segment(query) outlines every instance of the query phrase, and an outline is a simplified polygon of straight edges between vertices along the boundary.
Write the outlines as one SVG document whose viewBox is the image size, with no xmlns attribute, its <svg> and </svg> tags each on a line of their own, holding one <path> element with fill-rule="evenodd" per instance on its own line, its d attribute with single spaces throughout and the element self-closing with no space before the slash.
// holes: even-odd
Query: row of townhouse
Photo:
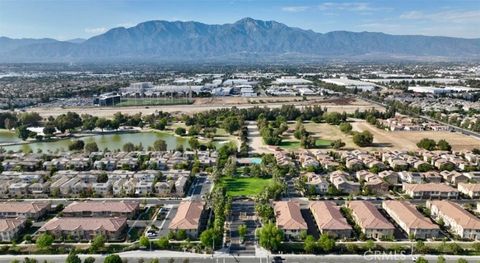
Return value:
<svg viewBox="0 0 480 263">
<path fill-rule="evenodd" d="M 399 226 L 410 236 L 421 239 L 438 238 L 440 234 L 440 230 L 439 226 L 435 224 L 428 218 L 418 211 L 416 207 L 411 203 L 406 201 L 392 200 L 387 200 L 382 203 L 382 207 Z"/>
<path fill-rule="evenodd" d="M 215 163 L 217 158 L 217 152 L 213 151 L 188 151 L 184 152 L 174 151 L 143 151 L 141 152 L 135 151 L 133 152 L 93 152 L 88 155 L 72 153 L 64 153 L 61 155 L 20 154 L 5 154 L 0 157 L 2 161 L 2 167 L 7 171 L 19 169 L 23 171 L 50 170 L 88 170 L 92 168 L 102 170 L 111 170 L 127 168 L 132 170 L 137 169 L 140 163 L 140 159 L 148 159 L 147 164 L 158 169 L 165 169 L 173 167 L 177 164 L 187 162 L 196 156 L 202 165 L 211 165 Z"/>
<path fill-rule="evenodd" d="M 50 209 L 50 203 L 46 202 L 0 202 L 0 241 L 5 242 L 9 242 L 16 239 L 21 232 L 25 228 L 27 220 L 37 220 L 43 217 L 47 214 Z"/>
<path fill-rule="evenodd" d="M 298 239 L 300 233 L 307 230 L 308 226 L 302 214 L 302 209 L 308 208 L 313 216 L 314 222 L 320 233 L 339 238 L 352 238 L 353 230 L 340 210 L 339 206 L 332 201 L 309 201 L 306 205 L 299 200 L 273 202 L 277 228 L 283 230 L 288 238 Z M 384 200 L 381 207 L 389 216 L 393 222 L 410 236 L 421 239 L 435 239 L 441 237 L 440 227 L 429 218 L 425 216 L 411 202 L 400 200 Z M 464 209 L 460 205 L 447 200 L 428 200 L 427 205 L 433 218 L 437 220 L 442 219 L 451 232 L 465 239 L 480 240 L 480 219 Z M 365 237 L 377 239 L 393 238 L 396 226 L 391 223 L 373 203 L 366 201 L 347 201 L 346 206 L 349 210 L 352 218 Z"/>
<path fill-rule="evenodd" d="M 442 183 L 428 183 L 414 184 L 404 183 L 402 187 L 403 191 L 409 196 L 414 199 L 457 199 L 459 196 L 459 191 L 456 189 L 446 184 Z"/>
<path fill-rule="evenodd" d="M 364 168 L 370 168 L 377 167 L 381 170 L 384 170 L 386 167 L 384 163 L 378 160 L 378 159 L 374 154 L 358 150 L 352 151 L 343 151 L 341 154 L 341 159 L 345 162 L 345 166 L 349 169 L 354 170 L 360 170 Z"/>
<path fill-rule="evenodd" d="M 450 231 L 461 238 L 473 240 L 480 240 L 480 219 L 475 216 L 463 208 L 459 204 L 446 200 L 428 200 L 426 203 L 427 208 L 430 209 L 431 214 L 434 219 L 438 220 L 442 220 L 446 226 L 450 228 Z"/>
<path fill-rule="evenodd" d="M 110 172 L 92 170 L 90 171 L 81 171 L 63 170 L 56 173 L 47 181 L 43 181 L 44 172 L 16 172 L 8 171 L 3 173 L 11 174 L 8 176 L 0 176 L 0 193 L 7 197 L 25 197 L 29 196 L 40 197 L 47 197 L 50 195 L 70 197 L 75 197 L 87 193 L 94 193 L 100 196 L 119 196 L 132 195 L 143 196 L 153 194 L 160 196 L 185 196 L 190 180 L 190 171 L 184 170 L 168 170 L 160 172 L 156 170 L 144 170 L 136 172 L 121 170 L 110 171 Z M 107 175 L 108 180 L 104 182 L 97 182 L 98 177 L 103 174 Z"/>
<path fill-rule="evenodd" d="M 94 201 L 85 201 L 83 202 L 74 202 L 65 207 L 61 214 L 46 222 L 38 231 L 39 234 L 44 233 L 48 233 L 52 235 L 57 239 L 70 238 L 76 240 L 92 240 L 95 236 L 102 235 L 109 241 L 118 241 L 123 239 L 128 229 L 127 220 L 136 218 L 140 211 L 140 206 L 139 202 L 133 201 L 104 201 L 100 202 Z"/>
</svg>

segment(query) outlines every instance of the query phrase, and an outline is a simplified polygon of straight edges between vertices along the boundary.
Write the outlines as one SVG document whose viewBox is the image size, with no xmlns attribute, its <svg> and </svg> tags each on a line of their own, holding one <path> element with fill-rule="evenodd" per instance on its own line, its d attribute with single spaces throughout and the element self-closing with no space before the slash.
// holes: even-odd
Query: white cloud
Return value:
<svg viewBox="0 0 480 263">
<path fill-rule="evenodd" d="M 104 27 L 99 27 L 95 28 L 85 28 L 84 32 L 91 34 L 100 34 L 105 32 L 108 30 Z"/>
<path fill-rule="evenodd" d="M 382 8 L 377 8 L 371 7 L 368 3 L 360 2 L 346 2 L 342 3 L 330 2 L 319 4 L 318 7 L 321 10 L 333 10 L 354 11 L 358 12 L 369 11 L 374 11 L 379 10 Z"/>
<path fill-rule="evenodd" d="M 437 22 L 458 23 L 465 23 L 480 22 L 480 10 L 452 10 L 444 11 L 429 13 L 424 13 L 420 11 L 413 10 L 402 14 L 401 13 L 400 18 L 404 19 L 419 20 L 428 20 Z"/>
<path fill-rule="evenodd" d="M 287 6 L 280 8 L 283 10 L 281 11 L 290 12 L 301 12 L 305 11 L 310 7 L 306 6 Z"/>
</svg>

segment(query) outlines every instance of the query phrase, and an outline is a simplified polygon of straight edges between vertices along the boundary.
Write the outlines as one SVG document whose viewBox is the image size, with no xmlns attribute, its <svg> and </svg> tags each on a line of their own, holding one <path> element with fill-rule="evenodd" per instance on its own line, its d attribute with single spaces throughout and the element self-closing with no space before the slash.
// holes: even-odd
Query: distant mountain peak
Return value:
<svg viewBox="0 0 480 263">
<path fill-rule="evenodd" d="M 15 62 L 107 61 L 153 61 L 157 62 L 170 61 L 254 61 L 316 61 L 324 59 L 364 59 L 373 60 L 394 58 L 421 59 L 425 60 L 436 59 L 480 59 L 480 39 L 471 39 L 419 36 L 400 36 L 381 33 L 336 31 L 323 34 L 312 31 L 293 27 L 274 21 L 257 20 L 250 17 L 245 17 L 231 24 L 211 25 L 193 21 L 170 21 L 158 20 L 146 21 L 129 28 L 117 27 L 87 40 L 63 41 L 48 39 L 11 39 L 0 36 L 0 61 Z"/>
</svg>

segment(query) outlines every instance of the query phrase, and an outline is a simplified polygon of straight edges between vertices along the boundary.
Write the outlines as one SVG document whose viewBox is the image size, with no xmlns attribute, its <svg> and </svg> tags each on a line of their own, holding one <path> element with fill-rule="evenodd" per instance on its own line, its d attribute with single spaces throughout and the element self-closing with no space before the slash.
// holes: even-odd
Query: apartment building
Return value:
<svg viewBox="0 0 480 263">
<path fill-rule="evenodd" d="M 274 209 L 276 220 L 276 224 L 279 229 L 283 230 L 286 236 L 290 238 L 297 238 L 302 230 L 307 230 L 308 228 L 307 224 L 303 217 L 301 213 L 300 206 L 297 202 L 291 201 L 279 201 L 274 203 Z"/>
<path fill-rule="evenodd" d="M 426 204 L 427 208 L 429 208 L 432 216 L 438 220 L 442 219 L 446 226 L 450 227 L 450 231 L 462 238 L 473 240 L 480 240 L 480 220 L 475 216 L 461 207 L 460 205 L 448 200 L 428 200 Z"/>
<path fill-rule="evenodd" d="M 92 240 L 95 236 L 102 235 L 109 241 L 118 241 L 122 239 L 127 229 L 127 218 L 123 217 L 55 217 L 43 225 L 38 231 L 40 233 L 48 233 L 52 235 L 58 240 L 67 236 L 73 237 L 76 240 Z"/>
<path fill-rule="evenodd" d="M 177 212 L 175 216 L 170 223 L 168 227 L 171 231 L 185 230 L 188 236 L 195 238 L 199 236 L 201 226 L 202 226 L 201 222 L 205 204 L 203 201 L 182 201 L 179 205 Z"/>
<path fill-rule="evenodd" d="M 31 219 L 36 220 L 44 216 L 50 209 L 51 205 L 47 202 L 0 202 L 0 217 L 3 218 L 18 218 L 16 217 Z"/>
<path fill-rule="evenodd" d="M 372 203 L 365 201 L 351 201 L 347 203 L 347 207 L 351 210 L 352 216 L 355 221 L 367 238 L 374 238 L 376 239 L 389 238 L 393 237 L 394 231 L 394 227 L 380 212 Z"/>
<path fill-rule="evenodd" d="M 24 228 L 26 223 L 26 219 L 24 218 L 7 218 L 5 219 L 0 219 L 0 241 L 3 242 L 10 242 L 15 239 L 18 235 Z"/>
<path fill-rule="evenodd" d="M 347 222 L 346 218 L 341 214 L 340 209 L 333 201 L 314 201 L 309 203 L 309 208 L 315 220 L 316 225 L 322 234 L 327 234 L 330 236 L 341 238 L 347 238 L 351 237 L 352 233 L 352 228 Z"/>
<path fill-rule="evenodd" d="M 405 201 L 393 200 L 387 200 L 382 203 L 382 206 L 384 209 L 390 216 L 408 235 L 412 235 L 416 238 L 424 239 L 435 238 L 439 236 L 439 226 L 433 223 L 430 219 L 426 217 L 418 211 L 414 205 L 409 202 Z"/>
<path fill-rule="evenodd" d="M 435 183 L 415 184 L 411 184 L 403 183 L 403 190 L 407 194 L 412 198 L 417 199 L 427 199 L 431 198 L 446 199 L 454 199 L 458 198 L 459 191 L 454 188 L 446 184 L 440 183 Z"/>
<path fill-rule="evenodd" d="M 125 201 L 104 201 L 100 202 L 90 201 L 78 202 L 74 202 L 68 205 L 62 212 L 64 217 L 125 217 L 129 219 L 135 219 L 140 211 L 140 206 L 139 202 L 133 201 Z"/>
<path fill-rule="evenodd" d="M 480 196 L 480 183 L 459 183 L 457 186 L 458 191 L 459 191 L 465 195 L 468 196 L 473 199 L 475 198 L 479 198 Z"/>
</svg>

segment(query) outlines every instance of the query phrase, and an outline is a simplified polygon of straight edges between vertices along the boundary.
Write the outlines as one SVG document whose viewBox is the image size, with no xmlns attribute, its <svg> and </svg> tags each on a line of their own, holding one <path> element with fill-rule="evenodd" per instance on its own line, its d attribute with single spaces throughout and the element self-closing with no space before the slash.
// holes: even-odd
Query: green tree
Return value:
<svg viewBox="0 0 480 263">
<path fill-rule="evenodd" d="M 340 124 L 339 127 L 340 130 L 345 133 L 350 133 L 352 130 L 352 126 L 351 124 L 347 122 L 344 122 Z"/>
<path fill-rule="evenodd" d="M 345 146 L 346 145 L 342 140 L 338 139 L 339 140 L 335 140 L 331 142 L 331 147 L 335 149 L 339 149 Z"/>
<path fill-rule="evenodd" d="M 187 239 L 187 234 L 185 230 L 181 229 L 182 230 L 178 230 L 176 233 L 176 239 L 179 240 L 183 240 Z"/>
<path fill-rule="evenodd" d="M 104 263 L 123 263 L 121 257 L 119 255 L 115 254 L 111 254 L 111 255 L 106 256 L 104 260 Z"/>
<path fill-rule="evenodd" d="M 468 261 L 466 259 L 460 258 L 457 260 L 457 263 L 468 263 Z"/>
<path fill-rule="evenodd" d="M 362 132 L 355 132 L 353 136 L 353 142 L 359 146 L 361 147 L 365 147 L 370 146 L 373 142 L 373 135 L 368 131 L 364 131 Z"/>
<path fill-rule="evenodd" d="M 153 147 L 155 151 L 166 151 L 167 149 L 167 145 L 165 141 L 161 139 L 157 139 L 154 143 Z"/>
<path fill-rule="evenodd" d="M 95 252 L 93 253 L 100 251 L 104 249 L 105 247 L 106 238 L 102 235 L 97 235 L 92 241 L 90 247 L 90 251 Z"/>
<path fill-rule="evenodd" d="M 442 139 L 438 141 L 437 146 L 438 150 L 446 151 L 450 151 L 452 147 L 451 146 L 446 140 Z"/>
<path fill-rule="evenodd" d="M 46 125 L 43 130 L 43 132 L 47 138 L 52 137 L 56 131 L 55 127 L 52 125 Z"/>
<path fill-rule="evenodd" d="M 177 127 L 174 132 L 176 132 L 174 133 L 180 136 L 182 136 L 186 135 L 186 131 L 185 128 L 181 127 Z"/>
<path fill-rule="evenodd" d="M 220 234 L 212 228 L 206 230 L 201 233 L 200 238 L 201 243 L 206 247 L 210 247 L 214 244 L 215 247 L 219 246 L 221 244 L 222 240 L 222 238 Z"/>
<path fill-rule="evenodd" d="M 195 150 L 199 148 L 200 144 L 197 138 L 193 137 L 192 136 L 189 140 L 189 144 L 192 149 Z"/>
<path fill-rule="evenodd" d="M 36 241 L 36 245 L 40 250 L 49 249 L 53 243 L 54 241 L 54 237 L 51 235 L 47 233 L 44 233 L 37 237 Z"/>
<path fill-rule="evenodd" d="M 22 126 L 17 127 L 16 131 L 19 138 L 23 140 L 23 141 L 27 140 L 28 136 L 29 138 L 30 132 L 27 128 L 28 127 L 24 125 L 20 125 Z"/>
<path fill-rule="evenodd" d="M 259 244 L 266 249 L 273 251 L 277 251 L 280 245 L 284 238 L 283 231 L 282 231 L 275 226 L 276 225 L 271 222 L 267 222 L 263 227 L 258 230 Z"/>
<path fill-rule="evenodd" d="M 87 153 L 98 152 L 99 150 L 98 146 L 96 142 L 92 142 L 85 144 L 84 149 L 84 151 Z"/>
<path fill-rule="evenodd" d="M 437 261 L 437 263 L 446 263 L 446 261 L 445 257 L 441 256 L 438 256 Z"/>
<path fill-rule="evenodd" d="M 19 120 L 22 125 L 24 125 L 28 127 L 37 126 L 39 126 L 41 121 L 42 121 L 42 117 L 36 112 L 24 112 L 26 113 L 21 113 L 19 116 Z"/>
<path fill-rule="evenodd" d="M 242 240 L 244 239 L 247 233 L 247 229 L 246 225 L 243 224 L 239 226 L 238 229 L 239 235 Z"/>
<path fill-rule="evenodd" d="M 70 151 L 79 151 L 84 149 L 85 144 L 83 140 L 78 140 L 71 142 L 68 147 Z"/>
<path fill-rule="evenodd" d="M 430 262 L 423 257 L 418 257 L 416 261 L 416 263 L 428 263 Z"/>
<path fill-rule="evenodd" d="M 325 253 L 329 253 L 330 252 L 334 249 L 336 244 L 334 239 L 329 237 L 327 234 L 322 234 L 319 239 L 318 241 L 318 245 Z"/>
<path fill-rule="evenodd" d="M 103 131 L 104 129 L 108 127 L 109 123 L 109 121 L 105 118 L 98 118 L 95 123 L 95 126 L 101 129 L 103 133 Z"/>
<path fill-rule="evenodd" d="M 417 147 L 430 151 L 435 150 L 436 146 L 436 144 L 435 140 L 426 138 L 423 138 L 417 143 Z"/>
<path fill-rule="evenodd" d="M 63 114 L 58 116 L 55 120 L 54 122 L 56 127 L 63 133 L 67 130 L 71 130 L 76 128 L 82 126 L 82 120 L 80 116 L 76 113 L 72 112 L 67 112 L 67 114 Z"/>
<path fill-rule="evenodd" d="M 229 116 L 231 117 L 227 117 L 223 122 L 222 126 L 229 134 L 233 134 L 235 131 L 239 130 L 241 126 L 241 122 L 238 118 L 234 116 Z"/>
<path fill-rule="evenodd" d="M 142 235 L 139 240 L 139 245 L 142 247 L 148 247 L 150 246 L 150 242 L 149 238 L 144 235 Z"/>
<path fill-rule="evenodd" d="M 95 258 L 90 256 L 88 257 L 86 257 L 83 262 L 84 263 L 94 263 L 95 262 Z"/>
<path fill-rule="evenodd" d="M 305 238 L 304 243 L 304 249 L 306 253 L 310 254 L 315 252 L 317 248 L 317 244 L 314 237 L 310 235 L 309 235 Z"/>
<path fill-rule="evenodd" d="M 159 238 L 156 243 L 157 247 L 160 249 L 167 249 L 169 246 L 169 238 L 165 236 L 160 238 Z"/>
<path fill-rule="evenodd" d="M 126 152 L 131 152 L 135 150 L 135 145 L 133 143 L 129 142 L 127 143 L 125 143 L 122 148 L 123 151 Z"/>
<path fill-rule="evenodd" d="M 67 257 L 65 263 L 82 263 L 81 259 L 78 256 L 75 252 L 71 251 Z"/>
</svg>

